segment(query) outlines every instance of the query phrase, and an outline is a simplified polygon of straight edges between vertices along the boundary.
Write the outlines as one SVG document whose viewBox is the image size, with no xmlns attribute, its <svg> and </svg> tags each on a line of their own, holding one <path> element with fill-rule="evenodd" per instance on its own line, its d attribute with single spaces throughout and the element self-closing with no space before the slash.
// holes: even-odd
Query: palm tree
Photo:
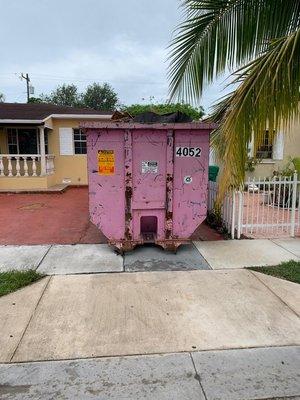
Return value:
<svg viewBox="0 0 300 400">
<path fill-rule="evenodd" d="M 3 95 L 0 91 L 0 103 L 5 101 L 5 98 L 4 93 Z"/>
<path fill-rule="evenodd" d="M 219 124 L 219 128 L 214 132 L 212 143 L 218 155 L 223 161 L 223 170 L 220 188 L 223 195 L 228 188 L 241 186 L 244 180 L 247 152 L 253 133 L 255 141 L 266 126 L 270 130 L 286 127 L 299 115 L 300 59 L 300 0 L 184 0 L 183 4 L 185 15 L 184 21 L 177 29 L 177 33 L 171 44 L 169 75 L 171 96 L 196 102 L 200 99 L 204 87 L 228 70 L 232 72 L 232 91 L 214 106 L 211 119 Z"/>
</svg>

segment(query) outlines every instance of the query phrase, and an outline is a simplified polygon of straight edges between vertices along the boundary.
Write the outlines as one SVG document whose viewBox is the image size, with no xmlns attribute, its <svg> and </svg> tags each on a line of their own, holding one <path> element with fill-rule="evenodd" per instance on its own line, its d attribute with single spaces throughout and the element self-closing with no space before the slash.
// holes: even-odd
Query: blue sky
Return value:
<svg viewBox="0 0 300 400">
<path fill-rule="evenodd" d="M 172 37 L 173 31 L 181 17 L 180 0 L 152 0 L 151 2 L 143 0 L 129 0 L 125 2 L 117 0 L 0 0 L 1 12 L 1 30 L 0 45 L 1 51 L 0 74 L 0 90 L 9 102 L 26 102 L 25 82 L 19 79 L 20 72 L 29 73 L 37 97 L 40 93 L 48 93 L 61 83 L 75 83 L 81 91 L 92 82 L 109 82 L 116 90 L 122 103 L 126 104 L 147 102 L 152 95 L 156 102 L 165 101 L 168 97 L 167 64 L 168 45 Z M 222 95 L 222 79 L 217 83 L 206 90 L 200 103 L 208 110 L 209 106 Z"/>
</svg>

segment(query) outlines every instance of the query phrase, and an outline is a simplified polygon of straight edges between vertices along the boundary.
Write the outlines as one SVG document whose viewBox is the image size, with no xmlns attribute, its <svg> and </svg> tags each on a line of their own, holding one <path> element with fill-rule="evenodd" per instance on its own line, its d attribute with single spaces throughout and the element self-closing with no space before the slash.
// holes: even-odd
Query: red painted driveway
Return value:
<svg viewBox="0 0 300 400">
<path fill-rule="evenodd" d="M 88 215 L 88 192 L 87 188 L 71 188 L 64 193 L 38 194 L 0 194 L 0 244 L 63 244 L 86 243 L 101 243 L 105 242 L 104 236 L 89 222 Z"/>
<path fill-rule="evenodd" d="M 10 244 L 19 245 L 44 244 L 65 244 L 88 243 L 105 243 L 106 240 L 104 236 L 94 225 L 89 222 L 88 211 L 88 190 L 85 186 L 84 188 L 71 188 L 63 193 L 39 194 L 0 194 L 0 245 Z M 197 239 L 208 240 L 217 240 L 223 238 L 217 233 L 204 224 L 197 229 Z"/>
</svg>

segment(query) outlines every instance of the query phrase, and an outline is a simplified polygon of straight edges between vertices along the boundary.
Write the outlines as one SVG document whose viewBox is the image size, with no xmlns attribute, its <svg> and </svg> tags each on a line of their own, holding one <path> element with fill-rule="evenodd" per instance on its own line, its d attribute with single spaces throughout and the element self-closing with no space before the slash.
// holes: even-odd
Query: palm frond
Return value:
<svg viewBox="0 0 300 400">
<path fill-rule="evenodd" d="M 286 130 L 289 125 L 295 118 L 299 117 L 300 87 L 300 28 L 289 36 L 274 40 L 264 54 L 237 72 L 233 83 L 241 82 L 238 88 L 223 101 L 217 105 L 211 118 L 219 122 L 220 126 L 214 135 L 212 144 L 222 156 L 224 164 L 223 173 L 221 180 L 221 196 L 229 187 L 238 187 L 243 184 L 245 171 L 245 163 L 249 144 L 254 133 L 254 141 L 266 129 L 272 131 L 281 129 Z"/>
<path fill-rule="evenodd" d="M 186 20 L 177 28 L 177 35 L 171 44 L 169 73 L 171 98 L 177 97 L 181 100 L 196 101 L 201 95 L 205 84 L 209 83 L 227 68 L 233 69 L 254 58 L 266 49 L 273 38 L 287 36 L 299 27 L 300 5 L 300 0 L 203 0 L 185 0 L 183 4 Z"/>
</svg>

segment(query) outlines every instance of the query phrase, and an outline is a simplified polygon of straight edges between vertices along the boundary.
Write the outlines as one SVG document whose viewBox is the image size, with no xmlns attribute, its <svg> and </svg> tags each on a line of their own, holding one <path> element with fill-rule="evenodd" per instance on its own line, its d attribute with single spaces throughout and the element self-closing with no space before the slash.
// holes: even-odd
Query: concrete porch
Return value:
<svg viewBox="0 0 300 400">
<path fill-rule="evenodd" d="M 7 126 L 3 126 L 0 131 L 0 191 L 26 191 L 42 189 L 47 189 L 55 184 L 55 177 L 54 154 L 48 154 L 48 129 L 43 126 L 29 126 L 25 128 Z"/>
</svg>

